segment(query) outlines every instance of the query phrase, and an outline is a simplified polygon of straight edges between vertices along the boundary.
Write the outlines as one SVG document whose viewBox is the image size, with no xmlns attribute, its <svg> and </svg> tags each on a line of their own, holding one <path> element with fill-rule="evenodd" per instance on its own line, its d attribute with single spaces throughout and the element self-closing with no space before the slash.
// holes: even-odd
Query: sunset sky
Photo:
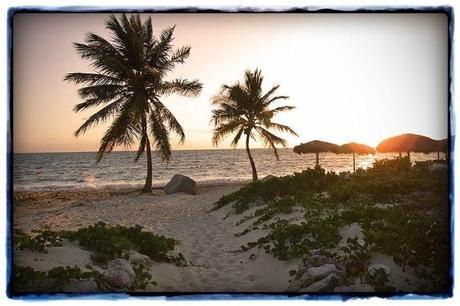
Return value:
<svg viewBox="0 0 460 306">
<path fill-rule="evenodd" d="M 298 107 L 293 111 L 279 115 L 276 121 L 290 125 L 301 137 L 285 135 L 291 147 L 300 143 L 316 139 L 334 142 L 338 144 L 354 141 L 374 146 L 384 138 L 407 132 L 426 135 L 438 139 L 447 137 L 447 16 L 439 14 L 196 14 L 151 14 L 156 33 L 167 26 L 176 25 L 175 46 L 191 45 L 191 57 L 169 76 L 198 79 L 204 84 L 201 96 L 194 98 L 171 96 L 163 100 L 183 126 L 186 134 L 186 144 L 180 145 L 173 141 L 174 149 L 211 149 L 212 127 L 210 123 L 211 109 L 210 98 L 217 93 L 222 84 L 232 84 L 243 77 L 244 70 L 260 68 L 265 78 L 265 90 L 275 84 L 280 84 L 279 94 L 291 96 L 285 103 Z M 13 28 L 13 53 L 14 152 L 59 152 L 96 151 L 106 125 L 101 125 L 76 139 L 72 134 L 95 109 L 76 114 L 72 110 L 74 105 L 80 102 L 75 84 L 62 81 L 66 73 L 91 71 L 89 63 L 81 59 L 72 46 L 72 42 L 83 42 L 84 34 L 88 31 L 108 36 L 104 23 L 108 14 L 20 14 L 15 16 Z M 230 138 L 218 148 L 229 148 Z"/>
</svg>

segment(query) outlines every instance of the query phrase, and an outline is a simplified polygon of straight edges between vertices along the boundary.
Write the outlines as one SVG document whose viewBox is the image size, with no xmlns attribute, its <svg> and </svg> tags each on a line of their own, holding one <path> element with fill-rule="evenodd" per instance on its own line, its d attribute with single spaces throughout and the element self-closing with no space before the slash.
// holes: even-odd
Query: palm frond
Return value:
<svg viewBox="0 0 460 306">
<path fill-rule="evenodd" d="M 106 121 L 114 115 L 124 101 L 123 99 L 119 99 L 111 103 L 92 115 L 74 132 L 74 136 L 77 137 L 80 135 L 85 133 L 89 128 L 98 124 L 101 122 L 105 122 Z"/>
<path fill-rule="evenodd" d="M 71 81 L 77 84 L 85 83 L 89 85 L 123 85 L 123 81 L 121 79 L 111 76 L 98 73 L 67 73 L 64 79 L 66 81 Z"/>
<path fill-rule="evenodd" d="M 88 98 L 95 98 L 106 99 L 110 98 L 112 99 L 116 97 L 120 94 L 125 90 L 125 87 L 121 85 L 108 84 L 104 84 L 102 85 L 93 85 L 80 88 L 78 91 L 79 96 L 83 99 Z"/>
<path fill-rule="evenodd" d="M 104 154 L 110 153 L 115 146 L 121 145 L 125 147 L 129 147 L 133 144 L 139 133 L 139 129 L 138 126 L 140 118 L 136 118 L 137 116 L 131 111 L 129 107 L 124 107 L 124 108 L 119 115 L 112 123 L 105 133 L 101 140 L 99 150 L 97 154 L 97 160 L 98 162 L 103 158 Z"/>
<path fill-rule="evenodd" d="M 161 84 L 159 91 L 162 94 L 167 95 L 175 93 L 185 96 L 195 96 L 199 95 L 202 89 L 202 84 L 197 80 L 192 80 L 192 81 L 185 79 L 177 79 L 170 81 L 166 81 Z"/>
<path fill-rule="evenodd" d="M 183 128 L 169 109 L 162 103 L 158 100 L 152 100 L 154 107 L 153 109 L 152 107 L 152 112 L 156 112 L 156 113 L 160 114 L 160 118 L 167 124 L 169 129 L 179 136 L 179 143 L 184 143 L 185 141 L 185 134 Z"/>
<path fill-rule="evenodd" d="M 157 113 L 151 112 L 149 119 L 150 129 L 150 133 L 152 136 L 152 141 L 158 151 L 161 159 L 165 162 L 169 162 L 171 158 L 171 149 L 169 133 L 168 129 L 165 126 L 161 116 Z"/>
<path fill-rule="evenodd" d="M 245 121 L 241 119 L 236 119 L 238 120 L 231 121 L 223 124 L 217 125 L 214 129 L 213 135 L 212 139 L 213 145 L 217 146 L 222 139 L 227 135 L 232 133 L 241 128 L 246 128 L 246 121 Z"/>
<path fill-rule="evenodd" d="M 184 46 L 174 51 L 171 56 L 170 61 L 172 63 L 184 63 L 185 59 L 189 57 L 191 48 L 190 46 Z"/>
<path fill-rule="evenodd" d="M 264 128 L 259 127 L 255 129 L 258 131 L 261 138 L 264 142 L 265 145 L 271 147 L 277 160 L 279 160 L 279 156 L 278 151 L 276 147 L 277 144 L 286 147 L 287 143 L 287 141 L 273 134 Z"/>
<path fill-rule="evenodd" d="M 278 130 L 278 131 L 283 132 L 289 133 L 293 135 L 298 136 L 298 134 L 288 126 L 286 125 L 281 124 L 269 121 L 270 122 L 266 122 L 263 124 L 266 128 Z"/>
<path fill-rule="evenodd" d="M 245 129 L 245 126 L 242 126 L 238 131 L 235 136 L 231 143 L 231 146 L 236 147 Z"/>
</svg>

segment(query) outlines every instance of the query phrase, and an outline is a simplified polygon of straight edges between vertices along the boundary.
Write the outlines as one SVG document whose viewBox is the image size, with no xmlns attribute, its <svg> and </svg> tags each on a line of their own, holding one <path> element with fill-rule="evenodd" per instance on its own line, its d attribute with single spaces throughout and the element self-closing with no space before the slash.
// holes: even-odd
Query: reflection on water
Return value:
<svg viewBox="0 0 460 306">
<path fill-rule="evenodd" d="M 134 162 L 135 152 L 114 152 L 98 164 L 95 163 L 97 153 L 52 153 L 14 154 L 13 181 L 15 190 L 30 190 L 64 188 L 93 188 L 141 186 L 145 180 L 146 170 L 146 163 L 145 156 L 138 161 Z M 158 157 L 154 156 L 153 180 L 155 186 L 162 186 L 175 174 L 180 173 L 191 177 L 200 183 L 219 183 L 245 181 L 252 177 L 251 170 L 245 150 L 213 150 L 173 151 L 173 159 L 167 167 Z M 270 174 L 280 176 L 287 175 L 315 166 L 315 154 L 300 155 L 293 153 L 291 149 L 280 149 L 280 161 L 276 160 L 271 150 L 267 149 L 253 149 L 253 155 L 260 178 Z M 353 159 L 351 154 L 338 154 L 329 153 L 320 155 L 320 165 L 327 170 L 339 172 L 353 170 Z M 395 157 L 399 154 L 377 154 L 375 155 L 356 155 L 356 168 L 368 168 L 376 160 Z M 433 159 L 437 159 L 437 154 L 411 153 L 411 162 Z"/>
</svg>

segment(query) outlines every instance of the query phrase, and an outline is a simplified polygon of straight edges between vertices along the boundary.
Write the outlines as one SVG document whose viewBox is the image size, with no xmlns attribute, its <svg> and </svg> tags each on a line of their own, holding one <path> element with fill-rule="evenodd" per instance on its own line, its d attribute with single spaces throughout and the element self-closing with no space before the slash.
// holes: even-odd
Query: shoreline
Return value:
<svg viewBox="0 0 460 306">
<path fill-rule="evenodd" d="M 22 188 L 15 190 L 14 187 L 11 193 L 14 199 L 16 195 L 26 194 L 53 193 L 77 193 L 84 192 L 105 193 L 128 194 L 132 192 L 136 192 L 142 190 L 143 184 L 138 185 L 132 185 L 130 186 L 126 185 L 122 186 L 118 185 L 107 185 L 99 187 L 69 187 L 65 186 L 61 187 L 55 187 L 31 189 L 22 189 Z M 245 180 L 237 181 L 227 181 L 229 182 L 221 181 L 212 182 L 208 181 L 200 182 L 196 182 L 198 189 L 203 188 L 208 188 L 226 186 L 242 186 L 247 184 L 251 182 L 250 178 Z M 153 191 L 163 190 L 165 185 L 154 185 L 152 188 Z"/>
</svg>

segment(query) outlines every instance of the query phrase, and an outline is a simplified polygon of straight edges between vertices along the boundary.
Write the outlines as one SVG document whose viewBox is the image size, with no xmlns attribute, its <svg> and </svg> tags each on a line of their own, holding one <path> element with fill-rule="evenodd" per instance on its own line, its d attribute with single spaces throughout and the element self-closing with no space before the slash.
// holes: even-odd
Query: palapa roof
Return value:
<svg viewBox="0 0 460 306">
<path fill-rule="evenodd" d="M 296 153 L 300 154 L 313 153 L 334 152 L 334 153 L 338 152 L 338 150 L 339 146 L 335 144 L 327 142 L 316 140 L 315 140 L 305 143 L 304 143 L 294 147 L 293 151 Z"/>
<path fill-rule="evenodd" d="M 341 145 L 338 150 L 338 153 L 349 154 L 347 153 L 366 154 L 373 154 L 375 153 L 375 149 L 367 145 L 352 142 Z"/>
<path fill-rule="evenodd" d="M 420 152 L 424 153 L 437 152 L 440 146 L 439 142 L 431 138 L 425 136 L 414 134 L 403 134 L 397 136 L 391 137 L 384 140 L 376 147 L 377 151 L 382 153 L 393 152 Z"/>
</svg>

